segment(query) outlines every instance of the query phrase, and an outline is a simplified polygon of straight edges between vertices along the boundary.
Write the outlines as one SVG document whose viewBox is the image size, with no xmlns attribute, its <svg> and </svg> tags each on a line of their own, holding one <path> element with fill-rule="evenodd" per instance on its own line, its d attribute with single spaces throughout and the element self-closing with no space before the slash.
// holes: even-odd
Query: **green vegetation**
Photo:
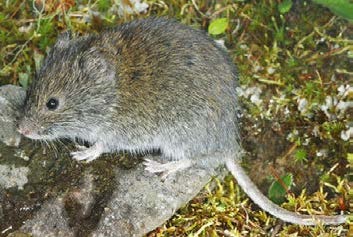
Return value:
<svg viewBox="0 0 353 237">
<path fill-rule="evenodd" d="M 132 19 L 156 15 L 161 15 L 175 18 L 184 23 L 208 31 L 214 38 L 223 40 L 241 75 L 239 95 L 244 108 L 242 127 L 243 144 L 250 173 L 255 173 L 253 179 L 272 195 L 280 197 L 283 208 L 303 213 L 332 214 L 351 210 L 353 193 L 350 187 L 353 182 L 353 145 L 348 130 L 352 123 L 352 109 L 347 103 L 353 99 L 353 69 L 352 65 L 353 51 L 353 24 L 344 18 L 352 20 L 351 1 L 325 1 L 313 1 L 323 5 L 307 1 L 270 0 L 258 1 L 226 0 L 217 1 L 197 0 L 145 0 L 148 8 L 142 12 L 146 5 L 136 6 L 132 0 L 115 1 L 111 0 L 76 1 L 70 0 L 33 0 L 29 1 L 11 0 L 1 0 L 0 5 L 0 85 L 11 83 L 26 87 L 31 81 L 42 60 L 60 32 L 70 30 L 79 35 L 119 24 Z M 282 223 L 260 210 L 250 202 L 230 176 L 223 181 L 216 180 L 216 189 L 207 188 L 197 197 L 183 208 L 163 226 L 152 232 L 147 236 L 266 236 L 269 232 L 274 236 L 340 236 L 353 235 L 353 227 L 348 225 L 334 226 L 301 227 Z M 269 162 L 275 166 L 276 173 L 269 171 Z"/>
<path fill-rule="evenodd" d="M 313 0 L 314 2 L 322 5 L 328 8 L 334 13 L 339 16 L 347 19 L 351 21 L 353 21 L 353 2 L 350 0 Z"/>
<path fill-rule="evenodd" d="M 225 33 L 225 32 L 228 27 L 228 25 L 229 23 L 227 18 L 218 18 L 214 20 L 209 24 L 208 31 L 208 33 L 212 35 L 219 35 Z"/>
<path fill-rule="evenodd" d="M 278 178 L 278 180 L 274 181 L 271 185 L 268 192 L 268 197 L 274 202 L 278 204 L 283 204 L 281 203 L 285 202 L 285 196 L 292 185 L 293 183 L 293 176 L 292 174 L 288 174 Z"/>
</svg>

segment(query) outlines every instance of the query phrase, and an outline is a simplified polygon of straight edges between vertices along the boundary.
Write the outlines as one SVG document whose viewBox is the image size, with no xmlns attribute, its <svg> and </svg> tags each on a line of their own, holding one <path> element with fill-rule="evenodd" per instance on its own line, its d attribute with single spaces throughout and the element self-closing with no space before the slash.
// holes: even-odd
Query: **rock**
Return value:
<svg viewBox="0 0 353 237">
<path fill-rule="evenodd" d="M 195 196 L 209 180 L 213 173 L 199 168 L 191 168 L 163 181 L 159 176 L 145 171 L 143 165 L 139 164 L 137 167 L 130 169 L 117 168 L 115 180 L 116 186 L 104 211 L 97 225 L 90 235 L 98 237 L 141 236 L 163 224 L 167 220 L 182 206 Z M 62 195 L 54 200 L 45 203 L 32 219 L 26 221 L 24 225 L 20 228 L 21 233 L 26 233 L 35 236 L 86 236 L 90 231 L 83 231 L 78 228 L 81 226 L 86 226 L 85 221 L 92 211 L 91 207 L 95 201 L 94 196 L 93 179 L 92 174 L 87 173 L 83 178 L 81 187 L 69 190 L 66 194 Z"/>
<path fill-rule="evenodd" d="M 19 115 L 24 102 L 25 97 L 26 93 L 24 89 L 18 86 L 10 85 L 6 85 L 1 87 L 0 88 L 0 141 L 4 142 L 7 146 L 18 146 L 20 142 L 21 136 L 16 130 L 15 124 L 16 120 L 15 118 Z"/>
<path fill-rule="evenodd" d="M 129 170 L 118 169 L 116 172 L 116 181 L 117 185 L 110 202 L 106 208 L 96 230 L 91 235 L 96 237 L 111 236 L 141 236 L 163 224 L 167 220 L 182 206 L 193 198 L 211 178 L 212 173 L 203 169 L 191 168 L 176 174 L 172 178 L 168 178 L 163 182 L 161 178 L 144 170 L 143 164 L 139 164 L 136 168 Z"/>
<path fill-rule="evenodd" d="M 95 200 L 94 195 L 94 180 L 93 173 L 92 175 L 89 171 L 85 172 L 85 173 L 81 183 L 80 187 L 71 191 L 68 195 L 66 195 L 69 200 L 78 204 L 80 208 L 79 212 L 76 213 L 82 217 L 85 217 L 89 215 L 93 204 L 94 204 Z"/>
<path fill-rule="evenodd" d="M 64 237 L 77 236 L 78 229 L 73 227 L 76 223 L 72 223 L 72 220 L 84 219 L 89 213 L 90 208 L 95 200 L 93 196 L 93 176 L 88 172 L 86 172 L 82 179 L 80 188 L 74 188 L 54 199 L 45 203 L 32 219 L 28 220 L 20 229 L 21 232 L 30 233 L 31 236 L 47 236 Z M 73 208 L 77 203 L 80 204 L 78 209 L 74 213 L 75 217 L 72 217 L 73 214 L 68 211 Z"/>
<path fill-rule="evenodd" d="M 59 237 L 68 237 L 75 236 L 73 230 L 69 226 L 68 216 L 64 210 L 64 200 L 61 196 L 55 199 L 56 200 L 49 201 L 43 205 L 41 209 L 36 214 L 33 218 L 25 222 L 25 223 L 21 228 L 21 232 L 29 233 L 33 236 Z"/>
<path fill-rule="evenodd" d="M 29 168 L 27 167 L 15 167 L 13 164 L 12 166 L 6 165 L 0 165 L 0 186 L 4 188 L 18 187 L 19 189 L 23 189 L 23 187 L 28 181 L 27 174 L 28 176 Z"/>
</svg>

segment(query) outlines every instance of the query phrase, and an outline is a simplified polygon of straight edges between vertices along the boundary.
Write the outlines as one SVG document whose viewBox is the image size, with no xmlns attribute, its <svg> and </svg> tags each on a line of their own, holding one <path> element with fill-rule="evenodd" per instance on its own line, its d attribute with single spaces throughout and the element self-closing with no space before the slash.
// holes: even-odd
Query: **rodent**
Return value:
<svg viewBox="0 0 353 237">
<path fill-rule="evenodd" d="M 301 215 L 286 210 L 276 205 L 263 195 L 245 173 L 240 164 L 241 150 L 237 116 L 239 108 L 236 91 L 238 83 L 238 73 L 234 64 L 225 51 L 211 38 L 204 32 L 165 18 L 147 18 L 126 23 L 98 34 L 94 34 L 73 38 L 68 32 L 61 35 L 45 59 L 41 68 L 28 90 L 22 117 L 18 123 L 18 131 L 26 137 L 42 140 L 53 140 L 61 138 L 78 139 L 89 142 L 91 146 L 71 153 L 74 159 L 92 161 L 102 154 L 123 150 L 135 153 L 156 149 L 161 151 L 165 165 L 149 160 L 145 162 L 147 170 L 155 173 L 162 172 L 166 175 L 185 169 L 192 165 L 202 165 L 210 168 L 224 163 L 247 195 L 264 210 L 287 222 L 305 225 L 317 225 L 319 220 L 324 224 L 340 224 L 345 222 L 347 217 L 343 215 L 331 216 L 321 216 Z"/>
</svg>

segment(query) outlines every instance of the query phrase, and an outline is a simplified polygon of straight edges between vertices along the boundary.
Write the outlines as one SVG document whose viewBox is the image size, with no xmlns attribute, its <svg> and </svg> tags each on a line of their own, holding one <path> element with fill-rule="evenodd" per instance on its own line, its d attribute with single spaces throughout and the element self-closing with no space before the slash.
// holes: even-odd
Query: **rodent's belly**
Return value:
<svg viewBox="0 0 353 237">
<path fill-rule="evenodd" d="M 185 158 L 185 150 L 183 146 L 175 146 L 173 140 L 169 139 L 164 136 L 150 136 L 152 135 L 144 136 L 140 136 L 128 139 L 127 137 L 124 138 L 116 136 L 109 136 L 105 135 L 100 139 L 104 139 L 103 143 L 105 148 L 106 152 L 111 152 L 126 151 L 134 154 L 139 153 L 143 153 L 155 151 L 160 150 L 163 155 L 173 160 L 179 160 Z"/>
</svg>

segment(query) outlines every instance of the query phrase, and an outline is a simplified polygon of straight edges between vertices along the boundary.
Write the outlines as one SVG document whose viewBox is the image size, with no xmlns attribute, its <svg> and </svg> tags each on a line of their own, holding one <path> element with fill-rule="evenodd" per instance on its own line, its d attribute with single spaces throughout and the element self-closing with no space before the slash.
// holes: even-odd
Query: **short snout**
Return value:
<svg viewBox="0 0 353 237">
<path fill-rule="evenodd" d="M 21 122 L 19 125 L 18 123 L 17 130 L 20 134 L 21 134 L 25 136 L 27 136 L 31 133 L 29 128 L 28 128 L 24 126 L 23 125 Z"/>
<path fill-rule="evenodd" d="M 40 139 L 40 136 L 38 132 L 39 130 L 38 125 L 34 122 L 26 119 L 22 119 L 18 121 L 17 126 L 17 130 L 18 132 L 26 137 L 33 139 Z"/>
</svg>

